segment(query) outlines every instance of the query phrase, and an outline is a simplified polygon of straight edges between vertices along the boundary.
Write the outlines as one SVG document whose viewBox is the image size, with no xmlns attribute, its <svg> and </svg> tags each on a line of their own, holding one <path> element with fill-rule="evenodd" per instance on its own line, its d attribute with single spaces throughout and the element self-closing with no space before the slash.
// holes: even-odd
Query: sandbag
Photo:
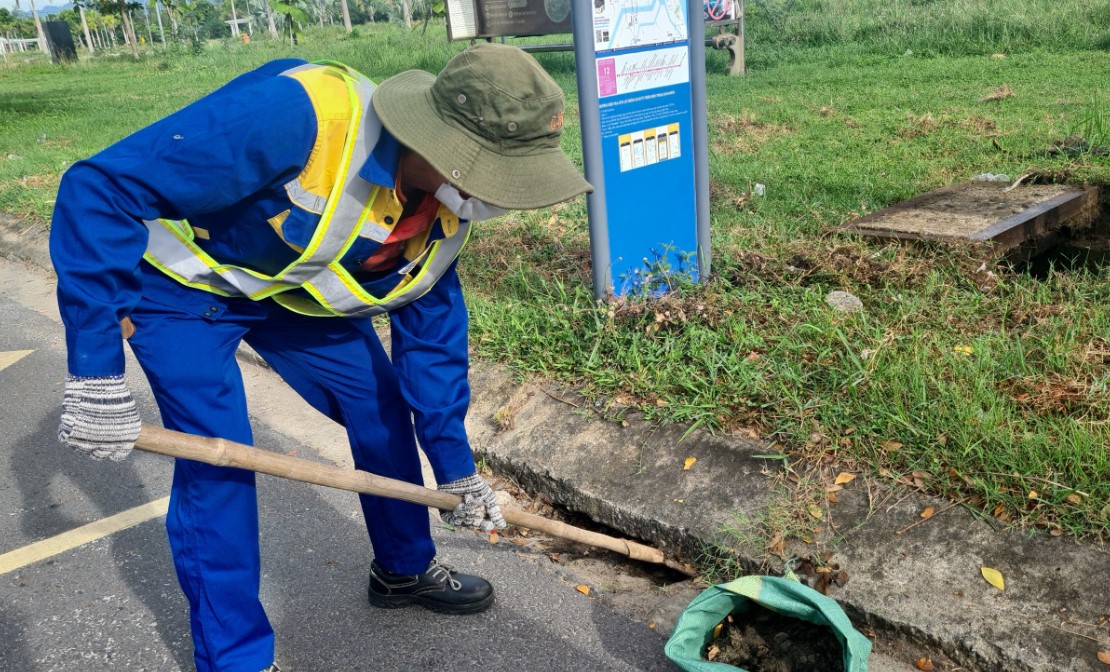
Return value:
<svg viewBox="0 0 1110 672">
<path fill-rule="evenodd" d="M 697 596 L 682 613 L 665 647 L 665 655 L 685 672 L 746 672 L 732 665 L 706 660 L 704 654 L 711 641 L 715 626 L 732 613 L 739 618 L 755 604 L 780 614 L 830 628 L 841 645 L 845 672 L 866 672 L 872 643 L 854 628 L 836 601 L 790 578 L 759 576 L 745 576 L 728 583 L 712 586 Z"/>
</svg>

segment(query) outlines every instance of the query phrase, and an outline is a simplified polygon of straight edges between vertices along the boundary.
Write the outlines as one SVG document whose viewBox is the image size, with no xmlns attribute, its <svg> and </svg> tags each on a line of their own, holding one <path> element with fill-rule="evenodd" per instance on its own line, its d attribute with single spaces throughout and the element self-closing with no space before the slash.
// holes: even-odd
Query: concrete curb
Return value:
<svg viewBox="0 0 1110 672">
<path fill-rule="evenodd" d="M 837 542 L 798 547 L 799 554 L 829 551 L 851 578 L 845 587 L 829 589 L 863 633 L 871 630 L 905 644 L 940 650 L 963 670 L 985 672 L 1097 672 L 1108 668 L 1098 662 L 1091 630 L 1070 623 L 1093 624 L 1110 611 L 1110 550 L 1104 545 L 1078 543 L 1060 538 L 995 529 L 963 508 L 953 508 L 903 533 L 927 505 L 940 510 L 947 504 L 908 491 L 891 492 L 884 483 L 858 478 L 838 494 L 840 502 L 829 509 L 829 523 L 839 531 Z M 686 559 L 696 558 L 703 548 L 729 542 L 721 531 L 740 517 L 756 518 L 775 496 L 773 480 L 766 474 L 776 463 L 753 456 L 774 451 L 745 438 L 712 436 L 698 430 L 683 438 L 685 427 L 654 427 L 631 414 L 621 423 L 606 420 L 570 394 L 535 384 L 518 384 L 504 367 L 476 362 L 470 374 L 473 397 L 468 426 L 476 453 L 498 472 L 512 477 L 530 491 Z M 0 254 L 49 270 L 45 226 L 23 227 L 0 213 Z M 758 571 L 765 554 L 759 549 L 734 547 L 730 550 L 749 571 Z M 1004 592 L 991 587 L 979 575 L 983 565 L 999 569 L 1008 580 Z M 241 359 L 248 363 L 261 363 L 246 350 Z M 691 470 L 682 470 L 689 456 L 698 458 Z M 1110 636 L 1104 624 L 1100 635 L 1105 642 Z"/>
<path fill-rule="evenodd" d="M 957 506 L 904 532 L 927 505 L 939 512 L 948 502 L 931 499 L 904 488 L 892 491 L 883 483 L 859 477 L 840 492 L 825 521 L 839 529 L 839 541 L 803 547 L 803 553 L 829 551 L 851 578 L 845 588 L 830 587 L 829 595 L 838 600 L 861 632 L 872 630 L 901 643 L 939 650 L 964 669 L 985 672 L 1079 672 L 1106 669 L 1095 657 L 1099 646 L 1086 636 L 1099 633 L 1064 622 L 1095 624 L 1110 608 L 1110 550 L 1104 545 L 1084 544 L 1044 535 L 994 529 L 990 523 Z M 756 518 L 774 495 L 772 479 L 763 474 L 776 463 L 753 456 L 775 451 L 748 439 L 694 433 L 682 439 L 684 428 L 658 428 L 626 415 L 624 425 L 572 407 L 554 398 L 566 395 L 535 385 L 518 385 L 499 367 L 480 364 L 472 367 L 471 437 L 476 450 L 497 472 L 512 475 L 527 489 L 666 550 L 696 557 L 699 548 L 723 541 L 722 529 L 742 516 Z M 979 573 L 983 565 L 1000 570 L 1008 580 L 1004 592 L 990 586 Z M 733 548 L 741 563 L 756 569 L 764 556 L 761 549 Z M 514 427 L 506 429 L 491 419 L 500 410 L 502 417 L 515 410 Z M 689 471 L 682 470 L 688 456 L 698 459 Z M 886 492 L 893 496 L 876 506 Z M 1103 642 L 1110 635 L 1103 624 Z"/>
</svg>

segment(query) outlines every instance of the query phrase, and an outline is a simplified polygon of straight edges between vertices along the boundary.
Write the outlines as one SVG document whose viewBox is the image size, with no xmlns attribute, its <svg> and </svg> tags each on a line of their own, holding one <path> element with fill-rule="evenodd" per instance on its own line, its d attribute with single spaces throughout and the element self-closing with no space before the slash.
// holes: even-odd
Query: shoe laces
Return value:
<svg viewBox="0 0 1110 672">
<path fill-rule="evenodd" d="M 430 576 L 439 582 L 447 582 L 453 590 L 457 591 L 461 589 L 462 585 L 458 580 L 454 578 L 454 570 L 447 566 L 442 564 L 437 560 L 433 559 L 427 571 Z"/>
</svg>

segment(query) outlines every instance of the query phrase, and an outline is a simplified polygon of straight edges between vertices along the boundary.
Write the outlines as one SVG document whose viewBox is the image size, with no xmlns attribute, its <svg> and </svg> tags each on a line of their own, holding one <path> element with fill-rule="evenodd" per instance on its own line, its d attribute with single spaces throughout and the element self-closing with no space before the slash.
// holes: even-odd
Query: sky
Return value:
<svg viewBox="0 0 1110 672">
<path fill-rule="evenodd" d="M 35 4 L 38 9 L 46 6 L 58 6 L 66 4 L 69 0 L 35 0 Z M 13 11 L 15 4 L 14 0 L 0 0 L 0 7 L 6 8 Z M 21 10 L 30 11 L 30 0 L 20 0 L 20 6 Z"/>
</svg>

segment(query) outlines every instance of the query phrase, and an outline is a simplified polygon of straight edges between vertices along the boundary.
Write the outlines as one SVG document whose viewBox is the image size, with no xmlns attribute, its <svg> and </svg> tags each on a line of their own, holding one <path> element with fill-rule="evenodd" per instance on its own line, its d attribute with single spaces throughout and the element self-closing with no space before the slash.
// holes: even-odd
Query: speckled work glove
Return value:
<svg viewBox="0 0 1110 672">
<path fill-rule="evenodd" d="M 141 422 L 135 402 L 122 376 L 89 378 L 69 376 L 66 381 L 58 438 L 64 444 L 97 460 L 108 458 L 113 461 L 120 461 L 130 453 L 141 428 Z"/>
<path fill-rule="evenodd" d="M 474 527 L 488 533 L 494 529 L 504 529 L 507 525 L 492 489 L 481 476 L 476 473 L 466 477 L 438 486 L 438 490 L 462 496 L 464 500 L 451 512 L 441 512 L 441 519 L 447 524 L 458 527 Z"/>
</svg>

